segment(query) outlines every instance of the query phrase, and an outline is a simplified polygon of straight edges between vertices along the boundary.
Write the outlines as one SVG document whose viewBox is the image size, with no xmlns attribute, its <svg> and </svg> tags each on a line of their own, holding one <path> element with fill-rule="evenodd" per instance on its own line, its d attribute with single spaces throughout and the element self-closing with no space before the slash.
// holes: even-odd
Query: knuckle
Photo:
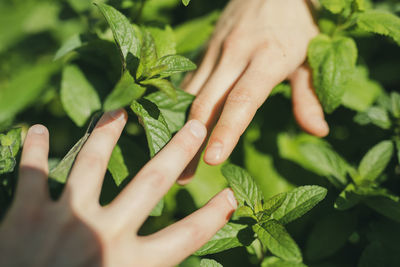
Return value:
<svg viewBox="0 0 400 267">
<path fill-rule="evenodd" d="M 197 148 L 196 143 L 192 135 L 190 134 L 185 134 L 185 136 L 179 136 L 177 140 L 176 141 L 178 148 L 183 154 L 185 158 L 190 158 L 195 154 L 196 146 Z"/>
<path fill-rule="evenodd" d="M 234 90 L 228 95 L 227 102 L 234 104 L 245 105 L 247 106 L 256 104 L 255 103 L 255 99 L 253 95 L 247 90 Z"/>
<path fill-rule="evenodd" d="M 146 178 L 152 188 L 161 188 L 166 182 L 166 175 L 162 172 L 158 170 L 154 169 L 153 170 L 149 170 L 149 171 L 145 173 Z"/>
<path fill-rule="evenodd" d="M 224 122 L 220 122 L 222 123 L 217 124 L 215 132 L 217 132 L 223 135 L 224 136 L 229 136 L 230 139 L 232 139 L 233 135 L 238 129 L 238 127 L 237 126 L 233 127 L 231 124 Z M 222 138 L 218 138 L 214 137 L 212 141 L 221 142 L 221 144 L 223 140 L 220 139 Z"/>
<path fill-rule="evenodd" d="M 192 104 L 190 113 L 190 117 L 197 119 L 200 119 L 205 114 L 209 113 L 210 108 L 209 107 L 208 103 L 204 100 L 202 98 L 198 97 L 199 98 L 196 98 Z"/>
<path fill-rule="evenodd" d="M 85 166 L 90 169 L 96 169 L 103 166 L 104 164 L 104 160 L 100 154 L 93 152 L 84 152 L 79 155 L 78 161 L 82 160 L 83 161 Z"/>
<path fill-rule="evenodd" d="M 271 41 L 269 40 L 265 40 L 261 42 L 260 43 L 257 47 L 256 50 L 257 52 L 262 54 L 266 52 L 271 46 Z"/>
<path fill-rule="evenodd" d="M 194 240 L 198 242 L 202 242 L 208 239 L 208 235 L 202 226 L 194 222 L 189 222 L 191 223 L 187 223 L 186 227 L 188 236 L 189 236 L 190 240 Z"/>
<path fill-rule="evenodd" d="M 237 33 L 231 33 L 223 42 L 222 47 L 223 53 L 237 53 L 237 49 L 240 45 L 241 43 L 241 39 L 239 38 Z"/>
</svg>

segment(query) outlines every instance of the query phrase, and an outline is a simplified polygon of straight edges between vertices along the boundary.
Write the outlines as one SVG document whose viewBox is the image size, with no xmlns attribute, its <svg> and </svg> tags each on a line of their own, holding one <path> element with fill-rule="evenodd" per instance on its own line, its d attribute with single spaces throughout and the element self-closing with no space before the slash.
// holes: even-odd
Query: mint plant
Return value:
<svg viewBox="0 0 400 267">
<path fill-rule="evenodd" d="M 201 249 L 196 252 L 197 255 L 205 255 L 219 252 L 236 247 L 243 246 L 247 246 L 254 250 L 260 250 L 255 252 L 261 264 L 267 252 L 278 257 L 283 261 L 297 263 L 301 263 L 303 259 L 301 251 L 296 243 L 286 230 L 284 226 L 302 216 L 324 199 L 327 193 L 327 189 L 317 186 L 305 186 L 299 187 L 287 193 L 281 193 L 270 198 L 265 201 L 262 192 L 250 175 L 244 170 L 234 165 L 229 164 L 222 167 L 222 172 L 234 192 L 239 205 L 236 214 L 234 221 L 225 226 L 206 244 Z M 243 224 L 240 219 L 250 219 L 249 223 Z M 255 245 L 259 242 L 261 246 Z"/>
<path fill-rule="evenodd" d="M 331 129 L 330 135 L 322 140 L 303 133 L 295 124 L 290 111 L 290 85 L 286 82 L 277 86 L 266 104 L 262 106 L 229 161 L 240 166 L 228 164 L 221 169 L 200 164 L 196 180 L 183 188 L 174 187 L 151 213 L 158 218 L 150 218 L 141 232 L 151 233 L 174 222 L 205 203 L 212 195 L 228 185 L 234 190 L 240 206 L 231 221 L 194 255 L 180 265 L 188 267 L 209 266 L 399 266 L 400 210 L 399 168 L 400 162 L 400 93 L 399 59 L 400 31 L 400 4 L 393 0 L 320 0 L 315 19 L 321 32 L 309 45 L 308 63 L 313 72 L 313 83 Z M 50 193 L 55 199 L 62 189 L 77 155 L 89 136 L 101 113 L 123 107 L 129 111 L 129 120 L 121 139 L 112 154 L 99 202 L 105 206 L 118 194 L 147 160 L 155 155 L 185 123 L 187 112 L 194 98 L 179 87 L 185 73 L 195 69 L 226 1 L 146 0 L 97 1 L 65 0 L 29 0 L 25 1 L 1 1 L 0 9 L 0 68 L 0 218 L 5 214 L 11 202 L 18 175 L 16 171 L 25 130 L 30 125 L 43 122 L 51 132 L 50 162 Z"/>
<path fill-rule="evenodd" d="M 372 5 L 370 1 L 360 0 L 339 1 L 333 0 L 321 0 L 320 2 L 324 10 L 318 20 L 321 30 L 321 34 L 314 38 L 309 46 L 308 55 L 308 60 L 313 71 L 313 82 L 318 96 L 326 112 L 331 113 L 339 106 L 343 104 L 350 108 L 355 108 L 357 111 L 356 103 L 362 99 L 364 95 L 372 94 L 376 90 L 373 85 L 367 86 L 369 93 L 357 92 L 355 88 L 348 90 L 346 84 L 350 83 L 354 86 L 354 79 L 365 84 L 371 84 L 367 76 L 363 75 L 364 77 L 357 75 L 357 60 L 358 52 L 356 43 L 352 36 L 353 32 L 357 32 L 358 34 L 371 33 L 383 35 L 393 39 L 396 43 L 400 45 L 400 18 L 388 12 L 372 9 Z"/>
<path fill-rule="evenodd" d="M 113 7 L 102 3 L 95 3 L 105 18 L 111 30 L 115 43 L 118 48 L 121 57 L 122 75 L 112 91 L 105 99 L 103 109 L 107 111 L 129 106 L 138 117 L 143 125 L 146 133 L 151 158 L 171 139 L 171 135 L 183 126 L 185 118 L 185 113 L 192 101 L 193 97 L 179 89 L 167 78 L 180 73 L 194 70 L 197 66 L 188 59 L 180 55 L 176 55 L 176 48 L 172 37 L 172 29 L 168 26 L 161 28 L 131 24 L 125 16 Z M 78 126 L 83 126 L 92 113 L 102 107 L 98 96 L 77 67 L 68 65 L 63 70 L 63 81 L 61 89 L 61 100 L 67 113 Z M 118 147 L 112 157 L 109 169 L 118 186 L 129 174 Z M 73 49 L 80 47 L 76 45 L 70 46 L 75 41 L 68 41 L 66 45 L 60 48 L 55 57 L 60 58 Z M 158 89 L 160 93 L 155 92 L 150 94 L 145 93 L 152 88 Z"/>
</svg>

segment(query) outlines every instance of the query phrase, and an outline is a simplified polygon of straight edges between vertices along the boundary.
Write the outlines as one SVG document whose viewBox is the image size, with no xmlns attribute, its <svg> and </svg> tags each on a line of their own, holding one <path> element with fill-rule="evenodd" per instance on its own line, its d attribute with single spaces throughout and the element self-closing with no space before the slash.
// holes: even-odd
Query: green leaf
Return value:
<svg viewBox="0 0 400 267">
<path fill-rule="evenodd" d="M 346 0 L 320 0 L 321 3 L 324 8 L 335 14 L 337 14 L 341 12 L 346 6 L 347 2 Z"/>
<path fill-rule="evenodd" d="M 8 173 L 13 172 L 16 165 L 16 157 L 22 145 L 21 134 L 22 128 L 14 128 L 3 134 L 0 134 L 0 174 Z"/>
<path fill-rule="evenodd" d="M 284 202 L 286 200 L 287 194 L 288 193 L 281 193 L 279 194 L 274 196 L 265 201 L 265 203 L 263 204 L 262 219 L 263 220 L 270 217 Z"/>
<path fill-rule="evenodd" d="M 373 107 L 368 108 L 365 112 L 359 113 L 354 117 L 355 122 L 356 122 L 362 125 L 370 124 L 370 123 L 375 125 L 383 129 L 389 129 L 391 126 L 391 120 L 390 120 L 388 112 L 382 107 L 377 106 L 373 106 Z"/>
<path fill-rule="evenodd" d="M 382 242 L 378 241 L 373 241 L 372 243 L 368 244 L 362 253 L 357 266 L 360 267 L 374 267 L 389 266 L 394 267 L 399 265 L 400 261 L 400 256 L 399 251 L 397 248 L 397 244 L 394 246 L 386 246 Z"/>
<path fill-rule="evenodd" d="M 66 182 L 73 165 L 77 156 L 89 137 L 90 133 L 86 133 L 72 148 L 66 155 L 59 163 L 56 167 L 51 170 L 50 169 L 49 178 L 53 179 L 61 183 L 65 183 Z"/>
<path fill-rule="evenodd" d="M 277 257 L 266 257 L 261 264 L 261 267 L 308 267 L 302 263 L 298 263 L 286 261 L 281 259 Z"/>
<path fill-rule="evenodd" d="M 214 235 L 212 239 L 209 241 L 194 254 L 200 256 L 217 253 L 223 251 L 233 248 L 237 247 L 246 246 L 250 244 L 254 240 L 251 229 L 246 225 L 239 224 L 233 223 L 228 223 Z"/>
<path fill-rule="evenodd" d="M 111 156 L 110 160 L 108 164 L 108 169 L 110 172 L 114 180 L 116 185 L 118 186 L 128 177 L 129 173 L 128 169 L 125 163 L 123 155 L 120 147 L 117 144 L 114 149 Z"/>
<path fill-rule="evenodd" d="M 223 175 L 227 180 L 230 186 L 234 192 L 237 200 L 240 206 L 247 204 L 249 206 L 253 209 L 256 213 L 262 210 L 262 206 L 263 196 L 261 191 L 251 176 L 243 169 L 232 164 L 227 164 L 222 167 L 221 171 Z"/>
<path fill-rule="evenodd" d="M 198 267 L 200 266 L 201 258 L 199 257 L 193 256 L 191 256 L 187 258 L 176 267 Z"/>
<path fill-rule="evenodd" d="M 164 93 L 162 92 L 156 92 L 146 96 L 145 98 L 157 105 L 165 119 L 166 122 L 171 133 L 174 133 L 181 129 L 185 123 L 186 119 L 186 113 L 189 107 L 194 100 L 194 96 L 183 91 L 184 90 L 177 89 L 177 101 L 173 100 Z"/>
<path fill-rule="evenodd" d="M 155 66 L 156 62 L 158 58 L 156 47 L 153 37 L 149 31 L 144 28 L 142 28 L 142 41 L 141 52 L 140 61 L 137 73 L 136 74 L 136 79 L 143 78 L 141 77 L 146 78 L 150 76 L 150 69 Z"/>
<path fill-rule="evenodd" d="M 215 260 L 207 259 L 202 259 L 200 263 L 200 267 L 223 267 L 223 265 L 222 265 L 216 261 Z M 185 0 L 187 1 L 189 1 L 189 0 Z M 182 0 L 184 1 L 186 1 L 184 0 Z"/>
<path fill-rule="evenodd" d="M 379 176 L 384 170 L 388 164 L 392 156 L 394 151 L 393 142 L 391 141 L 382 141 L 369 150 L 366 154 L 361 161 L 359 166 L 358 171 L 360 175 L 358 180 L 354 181 L 358 184 L 366 184 L 373 183 Z"/>
<path fill-rule="evenodd" d="M 278 136 L 278 141 L 279 155 L 284 159 L 292 161 L 301 166 L 305 169 L 310 171 L 314 173 L 320 174 L 319 166 L 315 166 L 315 163 L 309 161 L 300 150 L 301 147 L 306 144 L 314 144 L 320 146 L 330 147 L 329 143 L 317 137 L 302 133 L 295 135 L 287 133 L 280 133 Z M 326 177 L 330 180 L 330 175 Z M 332 182 L 336 183 L 336 179 Z"/>
<path fill-rule="evenodd" d="M 59 182 L 64 184 L 66 182 L 73 165 L 77 156 L 89 137 L 92 130 L 95 126 L 97 122 L 100 117 L 100 113 L 93 116 L 90 122 L 86 132 L 82 138 L 76 143 L 66 155 L 54 168 L 50 170 L 49 174 L 49 178 L 53 179 Z"/>
<path fill-rule="evenodd" d="M 371 197 L 364 199 L 364 203 L 366 203 L 369 207 L 373 209 L 377 212 L 397 222 L 400 222 L 400 202 L 398 197 L 396 201 L 394 198 L 392 198 L 381 196 L 377 196 L 375 197 Z"/>
<path fill-rule="evenodd" d="M 149 216 L 157 217 L 162 215 L 162 212 L 164 208 L 164 199 L 161 199 L 153 209 L 150 214 Z"/>
<path fill-rule="evenodd" d="M 165 25 L 164 28 L 158 27 L 152 27 L 146 26 L 145 29 L 149 32 L 150 32 L 155 44 L 157 55 L 160 58 L 168 55 L 172 55 L 176 54 L 176 46 L 175 35 L 172 29 L 169 25 Z"/>
<path fill-rule="evenodd" d="M 196 65 L 190 60 L 182 56 L 178 55 L 167 55 L 157 60 L 156 64 L 156 68 L 158 66 L 165 66 L 165 67 L 162 72 L 158 74 L 162 77 L 168 77 L 174 74 L 184 72 L 192 71 L 196 69 Z"/>
<path fill-rule="evenodd" d="M 139 58 L 140 56 L 140 40 L 138 34 L 135 29 L 130 23 L 128 19 L 121 13 L 113 7 L 106 4 L 100 3 L 95 3 L 107 21 L 112 31 L 115 40 L 121 52 L 122 57 L 126 61 L 130 52 L 134 57 Z"/>
<path fill-rule="evenodd" d="M 326 112 L 329 113 L 333 112 L 341 103 L 344 93 L 344 87 L 350 75 L 354 70 L 357 58 L 357 48 L 353 39 L 346 37 L 340 36 L 333 39 L 326 35 L 320 34 L 311 41 L 308 50 L 308 59 L 313 72 L 313 81 L 316 92 Z"/>
<path fill-rule="evenodd" d="M 396 118 L 400 118 L 400 94 L 396 92 L 392 92 L 391 95 L 391 100 L 392 106 L 391 110 L 394 117 Z"/>
<path fill-rule="evenodd" d="M 235 215 L 239 217 L 246 217 L 254 218 L 253 215 L 254 217 L 254 213 L 253 211 L 250 207 L 246 206 L 242 206 L 236 209 L 238 210 L 235 211 Z"/>
<path fill-rule="evenodd" d="M 308 160 L 318 174 L 325 176 L 332 176 L 333 178 L 328 179 L 335 185 L 339 187 L 347 184 L 347 180 L 346 175 L 349 167 L 346 161 L 330 147 L 326 145 L 322 145 L 313 143 L 305 143 L 300 145 L 300 151 L 304 158 Z"/>
<path fill-rule="evenodd" d="M 124 74 L 111 93 L 107 97 L 104 103 L 104 110 L 106 111 L 115 110 L 126 106 L 130 104 L 134 100 L 138 99 L 145 93 L 146 89 L 138 84 L 136 84 L 134 79 L 129 72 L 125 72 Z"/>
<path fill-rule="evenodd" d="M 344 90 L 345 92 L 342 99 L 342 103 L 345 107 L 361 112 L 366 111 L 376 100 L 383 90 L 379 83 L 369 79 L 367 69 L 363 67 L 357 66 L 355 70 L 344 86 Z"/>
<path fill-rule="evenodd" d="M 171 138 L 171 134 L 166 123 L 164 118 L 160 111 L 155 104 L 150 101 L 146 99 L 140 99 L 140 100 L 132 102 L 131 107 L 132 111 L 139 117 L 141 123 L 145 129 L 147 139 L 150 152 L 150 156 L 153 157 L 160 150 L 166 145 Z"/>
<path fill-rule="evenodd" d="M 165 79 L 150 79 L 141 82 L 142 85 L 147 85 L 152 86 L 158 89 L 162 92 L 163 92 L 170 98 L 174 101 L 176 102 L 177 100 L 177 94 L 176 89 L 173 84 L 169 81 Z"/>
<path fill-rule="evenodd" d="M 334 207 L 339 210 L 346 210 L 351 208 L 358 204 L 362 199 L 362 196 L 358 195 L 355 191 L 356 191 L 354 184 L 349 184 L 339 195 L 335 202 Z"/>
<path fill-rule="evenodd" d="M 369 10 L 360 14 L 357 21 L 357 24 L 362 30 L 390 37 L 400 46 L 400 18 L 390 12 L 386 12 L 377 10 Z"/>
<path fill-rule="evenodd" d="M 182 0 L 182 3 L 186 6 L 188 6 L 191 0 Z"/>
<path fill-rule="evenodd" d="M 36 101 L 43 91 L 52 74 L 57 70 L 56 65 L 52 64 L 38 64 L 34 66 L 28 65 L 20 71 L 16 71 L 9 81 L 6 85 L 1 85 L 0 94 L 0 124 L 5 121 L 9 120 Z"/>
<path fill-rule="evenodd" d="M 59 59 L 78 48 L 85 46 L 86 46 L 91 38 L 90 36 L 86 36 L 81 34 L 76 34 L 69 38 L 57 51 L 54 57 L 54 61 Z"/>
<path fill-rule="evenodd" d="M 360 185 L 362 186 L 356 186 L 353 184 L 349 184 L 341 193 L 337 199 L 335 203 L 335 208 L 339 210 L 346 210 L 351 208 L 363 201 L 370 198 L 381 197 L 387 198 L 397 202 L 399 198 L 389 193 L 386 189 L 377 187 L 366 186 Z"/>
<path fill-rule="evenodd" d="M 315 222 L 315 226 L 311 231 L 307 239 L 305 252 L 309 261 L 319 261 L 333 255 L 343 247 L 347 242 L 350 236 L 356 229 L 357 221 L 354 213 L 348 212 L 336 212 L 330 214 Z"/>
<path fill-rule="evenodd" d="M 302 216 L 310 210 L 326 197 L 327 191 L 325 188 L 318 186 L 302 186 L 296 188 L 288 193 L 285 201 L 280 208 L 275 211 L 272 215 L 272 218 L 277 219 L 281 224 L 286 224 Z"/>
<path fill-rule="evenodd" d="M 292 89 L 290 85 L 286 83 L 281 83 L 276 86 L 275 86 L 271 92 L 270 96 L 275 96 L 273 95 L 281 94 L 287 98 L 290 99 L 291 95 Z"/>
<path fill-rule="evenodd" d="M 275 220 L 269 220 L 261 225 L 257 224 L 253 226 L 253 229 L 264 246 L 269 249 L 271 253 L 285 260 L 298 263 L 302 262 L 302 257 L 301 252 L 295 241 L 292 238 L 286 230 L 285 227 Z"/>
<path fill-rule="evenodd" d="M 74 121 L 77 126 L 83 126 L 94 111 L 101 109 L 101 103 L 98 95 L 96 91 L 86 78 L 79 68 L 75 65 L 69 65 L 64 68 L 62 76 L 61 89 L 60 96 L 61 94 L 61 101 L 66 112 L 70 118 Z"/>
<path fill-rule="evenodd" d="M 205 16 L 191 20 L 180 25 L 174 30 L 177 45 L 176 46 L 177 53 L 182 54 L 186 54 L 197 50 L 203 46 L 211 36 L 214 30 L 214 25 L 217 20 L 219 16 L 219 12 L 213 12 Z"/>
</svg>

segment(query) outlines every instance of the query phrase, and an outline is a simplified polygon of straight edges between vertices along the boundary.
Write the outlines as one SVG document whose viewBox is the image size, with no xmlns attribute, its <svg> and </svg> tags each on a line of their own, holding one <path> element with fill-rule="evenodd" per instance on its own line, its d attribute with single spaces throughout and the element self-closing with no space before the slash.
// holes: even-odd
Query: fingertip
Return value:
<svg viewBox="0 0 400 267">
<path fill-rule="evenodd" d="M 178 185 L 182 186 L 186 185 L 194 178 L 195 172 L 193 169 L 187 167 L 182 173 L 176 182 Z"/>
<path fill-rule="evenodd" d="M 238 203 L 235 196 L 233 191 L 231 190 L 233 189 L 228 188 L 223 191 L 225 191 L 226 197 L 228 201 L 234 210 L 236 210 L 238 206 Z"/>
<path fill-rule="evenodd" d="M 47 128 L 43 125 L 39 124 L 34 124 L 36 125 L 31 126 L 28 132 L 29 134 L 42 135 L 48 135 L 49 133 Z"/>
<path fill-rule="evenodd" d="M 181 186 L 185 186 L 185 185 L 189 184 L 194 177 L 194 173 L 193 175 L 187 175 L 189 176 L 183 175 L 185 176 L 180 176 L 176 183 Z"/>
<path fill-rule="evenodd" d="M 219 141 L 214 141 L 216 142 L 211 142 L 207 147 L 203 158 L 206 164 L 214 166 L 217 165 L 223 162 L 224 160 L 223 155 L 224 147 L 223 143 Z"/>
<path fill-rule="evenodd" d="M 113 111 L 108 112 L 108 115 L 114 120 L 126 121 L 128 116 L 126 111 L 125 110 L 121 108 L 122 109 L 118 109 Z"/>
<path fill-rule="evenodd" d="M 317 116 L 314 117 L 309 119 L 309 124 L 304 127 L 304 129 L 308 132 L 313 135 L 321 138 L 327 136 L 329 133 L 329 126 L 328 124 L 323 117 Z"/>
<path fill-rule="evenodd" d="M 321 110 L 320 114 L 312 116 L 309 115 L 310 111 L 312 111 L 312 109 L 311 108 L 307 110 L 301 109 L 296 109 L 295 107 L 294 112 L 294 116 L 297 122 L 301 129 L 310 134 L 321 138 L 326 136 L 329 134 L 330 130 L 329 126 L 324 117 L 322 110 Z"/>
<path fill-rule="evenodd" d="M 234 194 L 234 193 L 231 188 L 226 188 L 216 195 L 210 202 L 211 205 L 213 205 L 212 202 L 216 202 L 217 206 L 218 206 L 223 209 L 223 212 L 220 214 L 222 219 L 226 222 L 229 221 L 232 215 L 238 207 L 238 203 Z"/>
</svg>

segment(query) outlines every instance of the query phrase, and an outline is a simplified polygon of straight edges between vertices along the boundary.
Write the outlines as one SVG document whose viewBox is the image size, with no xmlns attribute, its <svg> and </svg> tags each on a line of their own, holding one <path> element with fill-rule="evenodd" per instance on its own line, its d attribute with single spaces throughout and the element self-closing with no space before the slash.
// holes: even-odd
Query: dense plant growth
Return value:
<svg viewBox="0 0 400 267">
<path fill-rule="evenodd" d="M 321 0 L 316 17 L 321 33 L 309 44 L 308 61 L 312 69 L 315 90 L 326 113 L 331 132 L 327 138 L 321 139 L 305 134 L 296 125 L 290 111 L 290 86 L 285 83 L 280 84 L 260 110 L 230 158 L 231 163 L 220 167 L 211 167 L 201 163 L 194 182 L 184 187 L 175 186 L 157 206 L 141 231 L 145 233 L 153 232 L 195 210 L 222 188 L 229 185 L 234 191 L 240 206 L 231 221 L 194 255 L 180 265 L 187 266 L 400 266 L 400 178 L 400 85 L 400 2 L 393 0 L 378 1 L 364 0 Z M 122 138 L 112 154 L 99 203 L 106 205 L 116 196 L 146 161 L 157 153 L 185 123 L 187 111 L 195 97 L 178 88 L 185 73 L 194 70 L 221 10 L 228 1 L 204 0 L 101 0 L 95 2 L 79 0 L 8 0 L 0 2 L 0 139 L 0 218 L 4 216 L 11 201 L 17 177 L 18 156 L 27 127 L 34 123 L 44 123 L 51 132 L 50 185 L 52 195 L 55 199 L 63 187 L 75 158 L 87 139 L 100 112 L 124 107 L 129 110 L 129 120 Z"/>
</svg>

